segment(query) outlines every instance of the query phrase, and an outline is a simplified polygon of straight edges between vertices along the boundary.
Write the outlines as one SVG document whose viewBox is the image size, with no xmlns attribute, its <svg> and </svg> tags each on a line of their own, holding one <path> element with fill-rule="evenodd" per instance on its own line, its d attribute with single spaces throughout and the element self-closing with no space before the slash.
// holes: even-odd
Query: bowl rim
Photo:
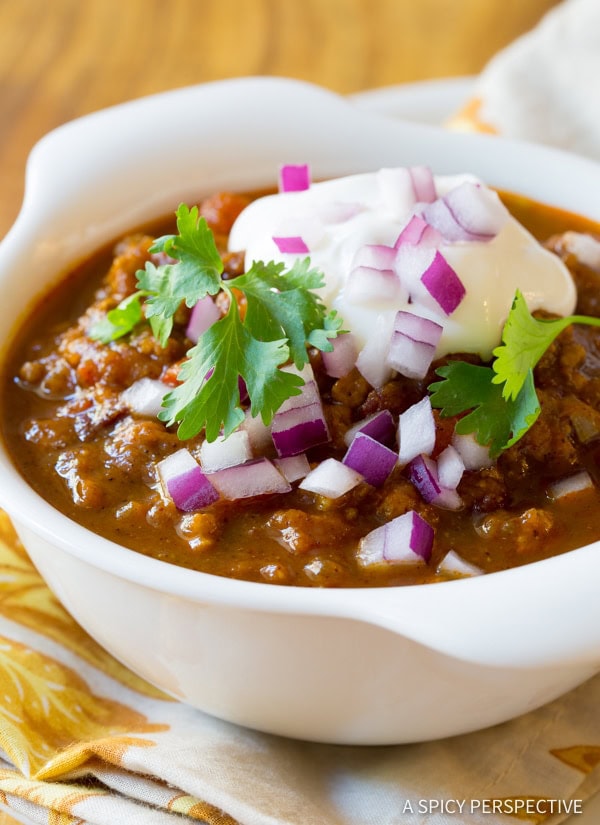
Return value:
<svg viewBox="0 0 600 825">
<path fill-rule="evenodd" d="M 442 645 L 430 620 L 418 629 L 412 613 L 430 609 L 437 616 L 464 603 L 466 595 L 472 602 L 471 619 L 477 610 L 485 610 L 499 586 L 523 595 L 546 570 L 545 578 L 562 584 L 563 577 L 590 577 L 590 567 L 598 567 L 593 557 L 598 542 L 549 559 L 481 577 L 430 584 L 369 588 L 316 588 L 243 581 L 191 570 L 146 556 L 105 539 L 68 518 L 38 495 L 23 479 L 0 444 L 0 502 L 21 529 L 32 532 L 85 563 L 148 588 L 185 598 L 252 610 L 338 617 L 372 622 L 439 648 L 449 644 L 450 629 L 458 626 L 450 622 Z M 315 112 L 341 134 L 352 128 L 364 133 L 364 140 L 376 140 L 379 132 L 386 133 L 386 146 L 396 139 L 410 145 L 413 158 L 421 145 L 427 148 L 441 143 L 453 157 L 451 165 L 470 157 L 485 155 L 489 165 L 491 155 L 498 164 L 512 162 L 507 180 L 515 180 L 534 165 L 539 177 L 544 170 L 554 170 L 554 178 L 538 180 L 539 200 L 557 206 L 562 197 L 544 197 L 545 192 L 554 192 L 574 179 L 600 182 L 600 164 L 560 150 L 492 136 L 450 133 L 433 126 L 408 123 L 365 112 L 333 92 L 299 81 L 282 78 L 247 77 L 176 89 L 114 106 L 62 125 L 41 139 L 32 150 L 27 164 L 25 196 L 18 219 L 0 245 L 0 283 L 8 277 L 20 255 L 46 221 L 49 192 L 56 183 L 55 157 L 117 123 L 149 122 L 163 111 L 178 122 L 185 121 L 191 104 L 215 105 L 215 100 L 257 105 L 263 114 L 272 110 L 274 103 L 299 118 Z M 588 196 L 585 212 L 600 223 L 600 206 Z M 100 172 L 107 153 L 114 150 L 114 142 L 101 151 Z M 98 237 L 112 232 L 110 221 L 100 226 Z M 499 619 L 498 611 L 488 609 L 488 624 Z M 525 607 L 518 613 L 519 621 L 527 621 L 530 612 Z M 550 587 L 552 599 L 560 598 L 560 586 Z M 530 184 L 517 190 L 527 196 L 533 196 Z M 481 657 L 483 648 L 479 643 L 477 656 Z M 161 149 L 153 144 L 148 153 Z M 65 197 L 72 196 L 74 182 Z M 82 155 L 89 160 L 89 147 Z M 583 645 L 573 655 L 582 655 Z M 490 653 L 489 662 L 499 660 Z M 466 620 L 457 624 L 464 630 Z M 569 203 L 575 202 L 571 192 Z"/>
</svg>

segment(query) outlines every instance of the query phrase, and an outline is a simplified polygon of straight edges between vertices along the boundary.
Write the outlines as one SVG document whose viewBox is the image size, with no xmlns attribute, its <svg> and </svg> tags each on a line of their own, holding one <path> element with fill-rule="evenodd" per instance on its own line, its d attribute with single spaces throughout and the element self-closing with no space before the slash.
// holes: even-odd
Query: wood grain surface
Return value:
<svg viewBox="0 0 600 825">
<path fill-rule="evenodd" d="M 105 106 L 174 87 L 242 75 L 262 74 L 302 78 L 344 93 L 429 78 L 477 73 L 494 53 L 537 22 L 557 0 L 0 0 L 0 238 L 8 230 L 18 211 L 22 196 L 26 157 L 34 143 L 49 130 L 70 119 Z M 15 822 L 0 811 L 0 825 Z"/>
</svg>

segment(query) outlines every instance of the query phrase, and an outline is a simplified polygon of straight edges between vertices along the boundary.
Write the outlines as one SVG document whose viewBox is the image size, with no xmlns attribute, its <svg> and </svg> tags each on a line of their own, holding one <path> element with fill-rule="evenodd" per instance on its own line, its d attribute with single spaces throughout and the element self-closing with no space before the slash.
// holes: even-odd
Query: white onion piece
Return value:
<svg viewBox="0 0 600 825">
<path fill-rule="evenodd" d="M 393 373 L 392 367 L 386 363 L 386 359 L 393 326 L 393 319 L 391 315 L 378 314 L 374 321 L 371 335 L 356 359 L 356 367 L 361 374 L 372 387 L 379 389 L 390 379 Z"/>
<path fill-rule="evenodd" d="M 548 494 L 551 499 L 555 500 L 593 488 L 594 485 L 592 479 L 587 471 L 580 471 L 580 472 L 553 483 L 548 490 Z"/>
<path fill-rule="evenodd" d="M 333 499 L 341 497 L 363 481 L 361 474 L 332 457 L 322 462 L 309 473 L 299 485 L 300 489 L 315 493 Z"/>
<path fill-rule="evenodd" d="M 290 484 L 268 458 L 259 458 L 240 465 L 232 466 L 215 472 L 208 475 L 209 480 L 219 492 L 223 498 L 234 500 L 268 494 L 280 494 L 289 492 L 291 488 Z"/>
<path fill-rule="evenodd" d="M 152 416 L 156 417 L 162 408 L 162 402 L 169 389 L 164 382 L 157 379 L 141 378 L 133 383 L 121 393 L 120 399 L 130 411 L 141 415 Z"/>
<path fill-rule="evenodd" d="M 450 489 L 456 489 L 458 486 L 465 470 L 465 466 L 463 461 L 457 450 L 451 444 L 440 453 L 437 459 L 437 471 L 440 484 L 443 488 Z"/>
<path fill-rule="evenodd" d="M 489 447 L 480 445 L 473 434 L 462 434 L 454 433 L 452 440 L 452 445 L 459 454 L 467 470 L 479 470 L 493 466 L 494 461 L 490 456 Z"/>
<path fill-rule="evenodd" d="M 357 562 L 364 567 L 385 564 L 398 564 L 425 565 L 431 557 L 434 535 L 434 530 L 427 522 L 414 511 L 410 511 L 371 531 L 361 540 L 357 552 Z"/>
<path fill-rule="evenodd" d="M 478 576 L 483 574 L 483 570 L 475 565 L 468 562 L 453 550 L 450 550 L 438 566 L 437 571 L 440 574 L 456 577 L 469 577 Z"/>
<path fill-rule="evenodd" d="M 359 432 L 354 438 L 342 460 L 344 464 L 359 472 L 369 484 L 378 488 L 384 484 L 398 462 L 398 454 L 383 444 L 367 435 Z"/>
<path fill-rule="evenodd" d="M 170 498 L 178 509 L 187 512 L 203 508 L 213 503 L 219 498 L 219 494 L 191 454 L 187 449 L 183 448 L 157 463 L 156 468 L 160 484 L 166 498 Z"/>
<path fill-rule="evenodd" d="M 413 166 L 408 169 L 411 179 L 415 196 L 417 202 L 432 202 L 436 199 L 437 195 L 433 174 L 431 169 L 426 166 Z"/>
<path fill-rule="evenodd" d="M 344 436 L 344 441 L 347 447 L 351 444 L 353 439 L 358 432 L 363 433 L 380 442 L 387 445 L 391 444 L 395 438 L 395 426 L 393 416 L 389 410 L 384 409 L 361 420 L 348 429 Z"/>
<path fill-rule="evenodd" d="M 324 351 L 321 354 L 323 364 L 326 374 L 335 378 L 341 378 L 348 374 L 354 367 L 358 353 L 355 339 L 352 333 L 345 333 L 329 339 L 334 349 L 330 352 Z"/>
<path fill-rule="evenodd" d="M 186 335 L 193 343 L 197 343 L 199 337 L 221 317 L 221 314 L 213 299 L 210 295 L 206 295 L 197 302 L 192 309 L 186 330 Z"/>
<path fill-rule="evenodd" d="M 201 465 L 204 472 L 208 473 L 247 462 L 253 457 L 248 432 L 242 429 L 238 429 L 225 438 L 219 436 L 212 442 L 204 441 L 200 447 L 199 456 Z"/>
<path fill-rule="evenodd" d="M 397 303 L 408 299 L 407 291 L 393 269 L 382 270 L 364 266 L 358 266 L 351 270 L 348 276 L 344 290 L 345 299 L 351 303 L 365 305 L 387 303 Z"/>
<path fill-rule="evenodd" d="M 303 478 L 310 472 L 310 464 L 305 454 L 274 459 L 274 464 L 286 479 L 291 483 Z"/>
<path fill-rule="evenodd" d="M 421 454 L 429 455 L 434 448 L 436 435 L 434 418 L 430 400 L 427 395 L 419 402 L 413 405 L 400 415 L 398 427 L 399 463 L 404 466 Z"/>
<path fill-rule="evenodd" d="M 310 187 L 310 172 L 308 164 L 283 164 L 279 170 L 279 192 L 303 191 Z"/>
<path fill-rule="evenodd" d="M 300 388 L 300 394 L 291 396 L 285 400 L 276 413 L 281 414 L 294 409 L 307 406 L 311 404 L 321 404 L 321 399 L 320 394 L 315 380 L 307 380 Z"/>
<path fill-rule="evenodd" d="M 421 455 L 411 461 L 409 468 L 409 479 L 422 496 L 423 500 L 443 509 L 456 510 L 462 508 L 462 501 L 455 489 L 446 489 L 441 486 L 438 475 L 437 462 L 427 456 Z"/>
<path fill-rule="evenodd" d="M 437 346 L 444 328 L 436 322 L 411 312 L 399 311 L 396 315 L 393 332 L 387 357 L 387 363 L 404 376 L 415 379 L 423 379 L 426 375 L 433 360 Z"/>
</svg>

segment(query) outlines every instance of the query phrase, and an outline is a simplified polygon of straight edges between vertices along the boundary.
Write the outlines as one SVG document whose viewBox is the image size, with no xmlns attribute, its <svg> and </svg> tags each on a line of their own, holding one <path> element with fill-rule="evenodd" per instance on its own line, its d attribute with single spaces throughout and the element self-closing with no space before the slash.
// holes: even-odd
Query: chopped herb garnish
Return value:
<svg viewBox="0 0 600 825">
<path fill-rule="evenodd" d="M 331 339 L 341 332 L 341 318 L 333 311 L 328 311 L 314 290 L 325 285 L 322 273 L 311 267 L 309 259 L 298 260 L 288 271 L 282 263 L 255 262 L 246 273 L 230 281 L 222 279 L 223 264 L 210 229 L 195 207 L 181 205 L 176 212 L 178 235 L 167 235 L 156 240 L 149 251 L 165 253 L 173 261 L 160 266 L 148 262 L 137 274 L 138 291 L 124 300 L 91 328 L 89 335 L 107 344 L 131 332 L 137 324 L 146 319 L 160 344 L 165 346 L 172 331 L 175 314 L 183 302 L 190 308 L 203 297 L 223 292 L 228 298 L 229 307 L 226 314 L 201 335 L 194 347 L 190 349 L 179 373 L 180 385 L 166 395 L 160 418 L 168 424 L 179 423 L 178 434 L 183 439 L 191 438 L 205 428 L 207 440 L 212 441 L 220 434 L 227 436 L 243 421 L 244 414 L 240 404 L 239 378 L 246 384 L 252 416 L 260 415 L 266 425 L 286 399 L 299 393 L 304 380 L 298 375 L 278 368 L 290 360 L 300 369 L 308 362 L 307 344 L 323 351 L 332 351 Z M 239 295 L 245 302 L 245 312 L 241 313 L 236 299 Z"/>
<path fill-rule="evenodd" d="M 576 315 L 555 319 L 538 319 L 531 314 L 521 292 L 517 290 L 512 307 L 502 332 L 502 344 L 493 351 L 494 359 L 490 366 L 478 366 L 459 361 L 454 361 L 436 371 L 444 380 L 429 385 L 432 405 L 441 409 L 442 416 L 451 416 L 469 412 L 457 422 L 456 431 L 462 434 L 473 433 L 480 444 L 489 446 L 491 457 L 497 457 L 501 451 L 513 445 L 527 432 L 539 416 L 540 406 L 535 390 L 533 372 L 535 366 L 557 336 L 570 325 L 576 323 L 600 326 L 600 318 Z"/>
</svg>

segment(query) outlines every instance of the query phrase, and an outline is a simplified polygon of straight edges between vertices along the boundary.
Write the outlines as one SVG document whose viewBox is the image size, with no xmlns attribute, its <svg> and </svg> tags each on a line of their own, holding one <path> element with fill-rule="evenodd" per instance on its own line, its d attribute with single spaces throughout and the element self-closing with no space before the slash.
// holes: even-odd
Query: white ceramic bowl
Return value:
<svg viewBox="0 0 600 825">
<path fill-rule="evenodd" d="M 386 744 L 442 737 L 491 725 L 538 707 L 600 670 L 600 546 L 594 545 L 526 567 L 468 580 L 400 588 L 328 590 L 277 586 L 224 579 L 171 566 L 114 545 L 67 519 L 30 490 L 2 450 L 0 458 L 0 503 L 9 513 L 31 557 L 59 599 L 92 636 L 135 671 L 180 699 L 224 719 L 283 735 L 337 743 Z M 0 246 L 0 301 L 5 319 L 21 320 L 33 301 L 73 263 L 126 230 L 221 188 L 246 189 L 274 183 L 278 163 L 308 161 L 316 178 L 395 165 L 427 163 L 438 173 L 474 172 L 493 185 L 600 219 L 600 166 L 559 152 L 482 136 L 457 135 L 366 114 L 334 94 L 290 80 L 249 78 L 179 90 L 106 110 L 66 125 L 49 134 L 34 148 L 28 165 L 25 200 L 18 221 Z M 4 348 L 12 330 L 3 329 Z"/>
</svg>

